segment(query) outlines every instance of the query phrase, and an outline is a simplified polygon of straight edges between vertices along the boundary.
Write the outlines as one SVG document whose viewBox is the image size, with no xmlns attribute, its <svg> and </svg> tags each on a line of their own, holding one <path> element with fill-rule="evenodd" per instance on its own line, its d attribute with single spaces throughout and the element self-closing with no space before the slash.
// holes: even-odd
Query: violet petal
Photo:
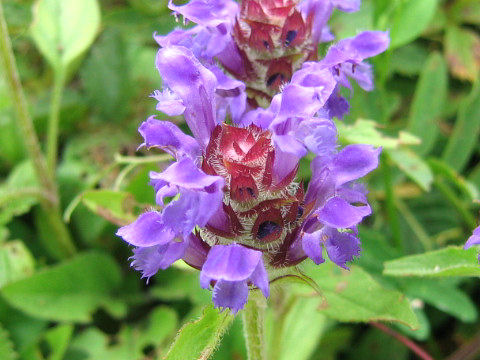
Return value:
<svg viewBox="0 0 480 360">
<path fill-rule="evenodd" d="M 134 246 L 146 247 L 156 245 L 165 244 L 171 241 L 176 235 L 164 224 L 160 213 L 155 211 L 151 211 L 142 214 L 131 224 L 121 227 L 116 233 L 116 235 L 122 237 L 123 240 Z"/>
<path fill-rule="evenodd" d="M 354 206 L 350 204 L 345 200 L 339 197 L 333 197 L 327 201 L 324 207 L 317 211 L 318 220 L 333 228 L 349 228 L 356 225 L 362 221 L 363 217 L 370 215 L 371 211 L 370 207 L 368 205 L 362 206 Z"/>
</svg>

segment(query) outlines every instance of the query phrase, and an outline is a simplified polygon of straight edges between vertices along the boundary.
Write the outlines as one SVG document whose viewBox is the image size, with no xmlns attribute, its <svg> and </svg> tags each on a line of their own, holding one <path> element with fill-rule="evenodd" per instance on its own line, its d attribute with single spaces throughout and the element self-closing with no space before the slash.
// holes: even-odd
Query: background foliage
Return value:
<svg viewBox="0 0 480 360">
<path fill-rule="evenodd" d="M 56 172 L 62 215 L 76 247 L 57 248 L 52 225 L 46 221 L 32 164 L 28 159 L 4 73 L 0 67 L 0 326 L 0 358 L 29 360 L 144 359 L 203 359 L 217 347 L 213 359 L 246 359 L 240 320 L 208 308 L 211 294 L 198 286 L 198 273 L 179 266 L 152 277 L 148 287 L 129 266 L 130 248 L 113 235 L 119 225 L 125 224 L 154 203 L 153 191 L 147 184 L 148 171 L 167 165 L 168 155 L 136 153 L 138 124 L 155 111 L 155 102 L 146 96 L 162 85 L 153 63 L 157 48 L 151 33 L 166 33 L 176 25 L 163 0 L 2 0 L 22 82 L 36 130 L 46 150 L 49 169 L 56 161 L 56 144 L 46 133 L 59 133 L 58 165 Z M 402 360 L 415 358 L 403 344 L 370 324 L 378 321 L 415 340 L 436 359 L 473 359 L 480 350 L 480 327 L 478 320 L 480 289 L 476 250 L 465 251 L 460 248 L 476 224 L 480 183 L 479 145 L 480 119 L 480 2 L 476 0 L 363 0 L 361 11 L 353 14 L 335 13 L 330 26 L 340 39 L 368 29 L 390 30 L 391 45 L 388 51 L 375 59 L 376 89 L 368 94 L 355 87 L 349 116 L 338 126 L 342 143 L 368 143 L 383 147 L 382 165 L 368 180 L 374 214 L 360 229 L 364 252 L 347 273 L 329 263 L 316 268 L 307 263 L 300 270 L 311 278 L 315 291 L 301 283 L 273 287 L 268 323 L 269 351 L 273 360 L 339 359 Z M 310 174 L 308 160 L 300 168 L 299 176 L 308 181 Z M 184 328 L 169 351 L 179 327 L 195 319 L 200 319 Z M 58 111 L 59 127 L 51 129 Z"/>
</svg>

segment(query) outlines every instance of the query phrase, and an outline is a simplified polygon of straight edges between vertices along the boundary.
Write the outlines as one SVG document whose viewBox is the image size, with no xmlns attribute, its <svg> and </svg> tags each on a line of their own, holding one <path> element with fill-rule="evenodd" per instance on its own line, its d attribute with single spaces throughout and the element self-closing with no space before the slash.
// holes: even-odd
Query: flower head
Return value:
<svg viewBox="0 0 480 360">
<path fill-rule="evenodd" d="M 148 278 L 180 259 L 200 271 L 200 286 L 212 289 L 214 306 L 239 311 L 247 301 L 249 289 L 258 288 L 268 298 L 269 284 L 279 272 L 296 265 L 308 257 L 318 264 L 324 261 L 323 249 L 333 262 L 342 267 L 360 253 L 360 241 L 357 236 L 357 225 L 371 213 L 364 188 L 356 181 L 377 167 L 380 150 L 367 145 L 350 145 L 339 151 L 333 115 L 342 116 L 349 103 L 337 93 L 340 86 L 349 87 L 348 77 L 353 78 L 367 89 L 371 88 L 371 68 L 363 60 L 384 51 L 388 43 L 388 35 L 380 32 L 366 32 L 333 45 L 323 60 L 316 61 L 317 43 L 331 39 L 326 23 L 334 7 L 350 12 L 358 9 L 358 1 L 306 0 L 300 3 L 293 0 L 243 0 L 238 7 L 233 1 L 194 0 L 183 6 L 169 5 L 173 11 L 198 24 L 187 30 L 178 29 L 166 36 L 155 36 L 161 46 L 155 62 L 164 82 L 164 89 L 151 95 L 158 101 L 157 109 L 171 116 L 183 114 L 193 136 L 185 135 L 175 124 L 150 117 L 140 125 L 139 131 L 144 139 L 142 146 L 163 149 L 177 160 L 161 173 L 150 172 L 150 183 L 155 189 L 157 209 L 143 214 L 133 223 L 119 229 L 117 234 L 134 247 L 132 266 Z M 313 153 L 312 177 L 307 187 L 296 179 L 300 158 Z M 165 206 L 165 198 L 173 198 Z"/>
</svg>

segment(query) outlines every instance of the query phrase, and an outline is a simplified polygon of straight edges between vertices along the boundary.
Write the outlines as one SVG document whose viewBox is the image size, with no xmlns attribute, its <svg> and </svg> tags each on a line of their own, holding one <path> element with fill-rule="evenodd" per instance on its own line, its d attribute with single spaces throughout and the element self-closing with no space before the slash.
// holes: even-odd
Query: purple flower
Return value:
<svg viewBox="0 0 480 360">
<path fill-rule="evenodd" d="M 475 245 L 480 245 L 480 226 L 476 228 L 475 228 L 472 235 L 468 238 L 466 244 L 465 242 L 464 248 L 465 250 Z M 478 260 L 480 263 L 480 252 L 478 256 Z"/>
<path fill-rule="evenodd" d="M 329 68 L 336 78 L 337 84 L 347 88 L 352 89 L 348 78 L 353 78 L 362 89 L 369 91 L 373 90 L 373 73 L 370 65 L 363 61 L 367 58 L 375 56 L 385 51 L 389 44 L 389 38 L 388 33 L 379 31 L 365 31 L 351 38 L 341 40 L 330 48 L 324 59 L 323 59 L 316 65 L 320 68 Z M 348 101 L 339 94 L 339 87 L 338 85 L 329 98 L 323 111 L 326 116 L 333 117 L 342 118 L 344 114 L 348 112 Z"/>
<path fill-rule="evenodd" d="M 165 227 L 177 234 L 182 234 L 185 236 L 192 232 L 195 226 L 204 226 L 221 205 L 222 203 L 224 179 L 219 176 L 215 176 L 207 175 L 198 168 L 190 158 L 184 158 L 173 164 L 161 173 L 150 172 L 151 183 L 154 187 L 156 194 L 156 200 L 157 204 L 162 205 L 165 197 L 172 197 L 180 194 L 178 199 L 170 202 L 162 211 L 162 222 Z"/>
<path fill-rule="evenodd" d="M 346 268 L 346 262 L 350 261 L 360 253 L 360 243 L 356 236 L 356 227 L 364 217 L 370 215 L 371 211 L 367 201 L 363 187 L 353 182 L 378 167 L 378 157 L 381 149 L 375 149 L 368 145 L 350 145 L 329 159 L 318 157 L 312 162 L 313 175 L 304 200 L 308 203 L 313 203 L 314 210 L 303 228 L 302 247 L 306 255 L 318 264 L 323 262 L 322 247 L 326 248 L 329 258 L 338 265 Z"/>
<path fill-rule="evenodd" d="M 348 101 L 338 95 L 340 86 L 350 87 L 348 78 L 353 78 L 367 91 L 373 87 L 371 67 L 363 60 L 386 50 L 389 35 L 379 32 L 364 32 L 351 39 L 341 40 L 332 46 L 324 59 L 316 61 L 318 42 L 333 38 L 326 24 L 334 7 L 344 11 L 358 11 L 359 0 L 305 0 L 298 6 L 293 2 L 283 5 L 275 1 L 242 0 L 240 5 L 233 1 L 193 0 L 182 7 L 169 3 L 171 10 L 198 25 L 188 29 L 178 29 L 165 36 L 154 35 L 161 47 L 155 61 L 165 88 L 151 94 L 157 101 L 157 110 L 171 116 L 183 115 L 192 135 L 187 135 L 175 124 L 150 117 L 140 125 L 139 131 L 144 140 L 141 147 L 162 149 L 176 160 L 162 172 L 150 172 L 150 183 L 155 189 L 156 207 L 138 217 L 136 221 L 119 229 L 116 234 L 133 246 L 132 266 L 148 278 L 180 259 L 200 271 L 200 286 L 212 289 L 214 306 L 229 309 L 235 314 L 245 306 L 250 290 L 259 289 L 265 297 L 269 297 L 269 283 L 279 273 L 309 257 L 317 264 L 324 262 L 323 249 L 331 260 L 343 269 L 361 250 L 356 227 L 371 212 L 364 187 L 356 182 L 377 167 L 380 150 L 367 145 L 351 145 L 339 150 L 333 116 L 340 117 L 348 110 Z M 306 190 L 295 179 L 300 159 L 313 152 L 312 176 Z"/>
<path fill-rule="evenodd" d="M 172 1 L 169 2 L 169 8 L 174 11 L 175 15 L 182 15 L 185 20 L 192 21 L 198 25 L 190 29 L 177 29 L 165 36 L 155 34 L 154 37 L 158 44 L 163 47 L 178 45 L 185 47 L 191 50 L 197 58 L 204 62 L 212 62 L 214 56 L 216 56 L 224 60 L 224 65 L 228 65 L 232 69 L 241 72 L 243 71 L 243 63 L 237 48 L 232 38 L 232 31 L 238 11 L 238 6 L 236 2 L 231 0 L 193 0 L 185 5 L 179 6 L 174 5 Z"/>
<path fill-rule="evenodd" d="M 209 288 L 214 281 L 213 294 L 213 301 L 216 307 L 223 308 L 230 308 L 235 313 L 242 309 L 247 302 L 248 294 L 248 284 L 251 283 L 260 289 L 265 297 L 269 297 L 269 285 L 267 272 L 264 265 L 261 251 L 253 250 L 237 244 L 229 245 L 216 245 L 212 247 L 202 268 L 200 275 L 200 280 L 202 288 Z"/>
<path fill-rule="evenodd" d="M 144 143 L 140 144 L 140 148 L 144 146 L 148 148 L 157 147 L 163 150 L 178 159 L 180 159 L 187 156 L 193 159 L 201 155 L 201 149 L 197 141 L 193 138 L 185 134 L 174 124 L 170 122 L 156 120 L 154 116 L 152 116 L 140 125 L 139 130 L 140 133 L 144 139 Z"/>
</svg>

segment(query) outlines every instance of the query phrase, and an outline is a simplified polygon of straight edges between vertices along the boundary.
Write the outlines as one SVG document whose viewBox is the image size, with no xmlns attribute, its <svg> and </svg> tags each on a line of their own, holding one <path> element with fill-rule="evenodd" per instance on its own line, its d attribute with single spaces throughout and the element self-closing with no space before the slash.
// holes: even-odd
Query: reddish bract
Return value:
<svg viewBox="0 0 480 360">
<path fill-rule="evenodd" d="M 203 158 L 202 168 L 207 174 L 224 176 L 226 184 L 223 211 L 228 221 L 221 230 L 210 224 L 205 229 L 218 238 L 240 241 L 244 245 L 259 249 L 263 249 L 267 244 L 276 243 L 278 248 L 284 248 L 283 244 L 298 227 L 305 217 L 307 210 L 303 202 L 304 198 L 303 184 L 296 184 L 294 180 L 297 172 L 296 168 L 278 183 L 272 183 L 275 154 L 270 132 L 253 125 L 243 128 L 222 124 L 215 128 Z"/>
<path fill-rule="evenodd" d="M 299 69 L 304 62 L 316 58 L 316 45 L 311 42 L 312 18 L 304 19 L 297 7 L 299 0 L 243 0 L 241 4 L 240 13 L 233 31 L 234 39 L 242 57 L 245 68 L 243 80 L 246 83 L 251 105 L 256 106 L 270 100 L 273 95 L 277 93 L 282 84 L 287 83 L 295 70 Z"/>
</svg>

